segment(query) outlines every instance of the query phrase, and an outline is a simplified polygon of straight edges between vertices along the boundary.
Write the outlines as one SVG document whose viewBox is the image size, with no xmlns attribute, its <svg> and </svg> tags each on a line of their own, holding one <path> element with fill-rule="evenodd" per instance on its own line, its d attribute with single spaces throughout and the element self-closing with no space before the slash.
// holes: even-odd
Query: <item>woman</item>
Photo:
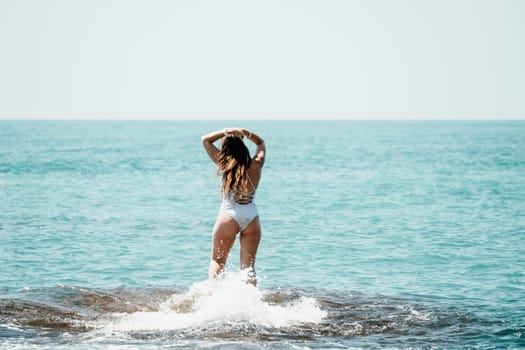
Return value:
<svg viewBox="0 0 525 350">
<path fill-rule="evenodd" d="M 231 248 L 235 240 L 236 235 L 240 232 L 240 259 L 241 269 L 249 269 L 248 273 L 249 283 L 256 285 L 256 278 L 254 266 L 257 250 L 261 235 L 261 230 L 257 208 L 254 202 L 254 196 L 260 180 L 266 152 L 264 140 L 256 134 L 246 129 L 238 128 L 229 128 L 213 132 L 202 137 L 203 145 L 208 155 L 217 166 L 218 173 L 222 175 L 222 195 L 223 199 L 213 231 L 212 249 L 208 275 L 210 279 L 216 278 L 223 270 Z M 243 141 L 244 136 L 256 145 L 255 157 L 251 158 L 248 149 Z M 220 151 L 213 143 L 222 138 Z"/>
</svg>

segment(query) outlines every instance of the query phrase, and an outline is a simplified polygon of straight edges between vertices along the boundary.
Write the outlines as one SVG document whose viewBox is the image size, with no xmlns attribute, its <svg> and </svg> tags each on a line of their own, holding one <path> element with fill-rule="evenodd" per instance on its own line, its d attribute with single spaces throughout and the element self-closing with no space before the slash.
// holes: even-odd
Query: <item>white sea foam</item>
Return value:
<svg viewBox="0 0 525 350">
<path fill-rule="evenodd" d="M 223 325 L 248 324 L 265 327 L 285 327 L 305 323 L 318 323 L 328 314 L 321 310 L 316 300 L 310 297 L 300 297 L 293 301 L 277 305 L 273 305 L 263 300 L 264 292 L 253 286 L 245 283 L 245 276 L 241 273 L 225 273 L 221 279 L 213 282 L 206 281 L 195 283 L 186 293 L 174 295 L 160 305 L 158 312 L 138 312 L 131 314 L 114 314 L 112 320 L 104 324 L 103 328 L 108 331 L 174 330 L 189 328 L 206 328 Z"/>
</svg>

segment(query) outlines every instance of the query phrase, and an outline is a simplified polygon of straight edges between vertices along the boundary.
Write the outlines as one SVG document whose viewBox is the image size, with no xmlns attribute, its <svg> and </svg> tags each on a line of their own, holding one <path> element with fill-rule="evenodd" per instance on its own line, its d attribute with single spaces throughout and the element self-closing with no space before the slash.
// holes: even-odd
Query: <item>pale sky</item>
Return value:
<svg viewBox="0 0 525 350">
<path fill-rule="evenodd" d="M 365 0 L 361 1 L 307 0 L 214 0 L 210 1 L 144 0 L 0 0 L 0 119 L 325 119 L 525 119 L 525 0 Z"/>
</svg>

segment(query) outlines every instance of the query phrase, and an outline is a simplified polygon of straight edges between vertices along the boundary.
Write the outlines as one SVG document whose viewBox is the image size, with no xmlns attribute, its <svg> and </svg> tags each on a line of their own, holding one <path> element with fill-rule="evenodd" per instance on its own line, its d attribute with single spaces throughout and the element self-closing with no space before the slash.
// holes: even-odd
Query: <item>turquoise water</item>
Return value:
<svg viewBox="0 0 525 350">
<path fill-rule="evenodd" d="M 214 348 L 524 348 L 525 344 L 525 122 L 433 121 L 360 122 L 356 121 L 145 122 L 66 122 L 0 121 L 0 346 L 6 348 L 83 348 L 87 349 Z M 268 155 L 257 197 L 263 232 L 257 263 L 259 285 L 256 291 L 238 284 L 238 241 L 227 265 L 232 277 L 225 284 L 226 296 L 205 287 L 212 229 L 220 202 L 218 178 L 200 143 L 200 135 L 216 129 L 236 125 L 254 129 L 266 139 Z"/>
</svg>

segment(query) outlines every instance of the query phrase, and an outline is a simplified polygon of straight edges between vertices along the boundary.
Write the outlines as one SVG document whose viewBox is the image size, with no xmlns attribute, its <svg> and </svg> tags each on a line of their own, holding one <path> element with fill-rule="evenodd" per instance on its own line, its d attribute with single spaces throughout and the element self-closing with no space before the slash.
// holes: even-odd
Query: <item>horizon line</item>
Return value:
<svg viewBox="0 0 525 350">
<path fill-rule="evenodd" d="M 369 121 L 376 120 L 380 121 L 395 120 L 407 121 L 411 120 L 418 121 L 418 120 L 425 121 L 456 120 L 460 121 L 467 120 L 492 120 L 496 121 L 509 120 L 525 120 L 525 115 L 517 115 L 511 116 L 505 115 L 499 116 L 467 116 L 463 115 L 449 116 L 432 116 L 428 115 L 416 116 L 412 115 L 404 116 L 400 115 L 394 116 L 382 115 L 366 116 L 304 116 L 251 116 L 248 114 L 243 117 L 234 115 L 213 117 L 209 116 L 154 116 L 150 117 L 144 116 L 126 116 L 122 115 L 102 117 L 98 116 L 89 117 L 83 116 L 74 117 L 58 116 L 14 116 L 0 115 L 0 121 L 7 120 L 5 121 L 25 120 L 29 121 L 46 120 L 52 121 L 65 120 L 82 120 L 87 121 L 91 120 L 96 121 L 109 120 L 116 121 L 120 120 L 127 121 L 131 121 L 135 120 L 140 121 L 174 121 L 178 120 L 183 121 L 203 121 L 224 120 L 275 121 L 283 120 L 284 121 L 291 121 L 295 120 L 302 121 Z"/>
<path fill-rule="evenodd" d="M 415 117 L 383 118 L 336 118 L 332 117 L 322 118 L 277 118 L 273 117 L 263 118 L 243 118 L 235 117 L 213 118 L 193 118 L 189 117 L 185 118 L 145 118 L 127 117 L 123 118 L 115 117 L 103 118 L 99 117 L 89 118 L 64 118 L 60 117 L 52 118 L 27 117 L 19 118 L 6 118 L 0 117 L 0 121 L 176 121 L 199 122 L 224 121 L 525 121 L 525 116 L 521 117 L 513 117 L 487 118 L 481 117 L 477 118 L 459 117 L 413 118 Z"/>
</svg>

